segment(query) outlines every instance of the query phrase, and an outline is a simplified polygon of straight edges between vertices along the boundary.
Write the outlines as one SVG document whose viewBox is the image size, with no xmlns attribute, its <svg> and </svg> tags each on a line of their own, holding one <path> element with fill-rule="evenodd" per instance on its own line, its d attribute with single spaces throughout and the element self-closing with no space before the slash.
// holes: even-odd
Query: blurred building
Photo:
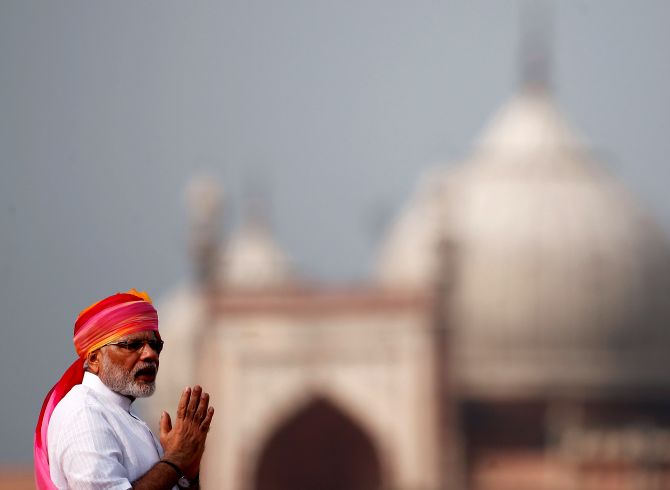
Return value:
<svg viewBox="0 0 670 490">
<path fill-rule="evenodd" d="M 544 85 L 530 82 L 495 116 L 464 162 L 426 172 L 380 248 L 376 277 L 361 287 L 330 287 L 298 278 L 260 213 L 253 213 L 229 240 L 219 244 L 220 196 L 213 183 L 202 181 L 191 188 L 194 268 L 199 279 L 193 286 L 180 288 L 160 305 L 161 331 L 166 341 L 153 409 L 175 407 L 181 388 L 196 381 L 207 387 L 217 410 L 202 474 L 207 487 L 230 490 L 503 489 L 527 490 L 670 489 L 670 285 L 670 248 L 658 225 L 604 168 L 563 119 Z"/>
</svg>

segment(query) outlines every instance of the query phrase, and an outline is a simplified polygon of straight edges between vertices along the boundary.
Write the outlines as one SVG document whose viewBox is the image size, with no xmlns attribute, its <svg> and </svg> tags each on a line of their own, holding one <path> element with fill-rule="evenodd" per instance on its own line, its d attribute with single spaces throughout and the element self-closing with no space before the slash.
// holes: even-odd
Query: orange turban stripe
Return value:
<svg viewBox="0 0 670 490">
<path fill-rule="evenodd" d="M 149 330 L 158 332 L 158 316 L 147 294 L 133 289 L 125 293 L 118 293 L 95 303 L 81 312 L 74 326 L 74 345 L 79 358 L 69 367 L 58 382 L 49 392 L 44 401 L 35 431 L 34 450 L 35 477 L 38 490 L 51 490 L 56 488 L 51 480 L 49 470 L 47 436 L 49 419 L 58 402 L 69 392 L 71 388 L 83 381 L 84 364 L 87 354 L 107 344 L 132 333 Z"/>
</svg>

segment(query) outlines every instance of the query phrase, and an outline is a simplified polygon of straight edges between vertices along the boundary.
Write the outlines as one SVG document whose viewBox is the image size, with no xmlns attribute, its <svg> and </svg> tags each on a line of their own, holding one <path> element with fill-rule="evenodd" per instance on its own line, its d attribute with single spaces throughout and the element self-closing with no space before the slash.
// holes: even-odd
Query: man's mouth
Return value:
<svg viewBox="0 0 670 490">
<path fill-rule="evenodd" d="M 139 381 L 152 382 L 155 380 L 157 371 L 156 368 L 149 367 L 138 370 L 134 377 Z"/>
</svg>

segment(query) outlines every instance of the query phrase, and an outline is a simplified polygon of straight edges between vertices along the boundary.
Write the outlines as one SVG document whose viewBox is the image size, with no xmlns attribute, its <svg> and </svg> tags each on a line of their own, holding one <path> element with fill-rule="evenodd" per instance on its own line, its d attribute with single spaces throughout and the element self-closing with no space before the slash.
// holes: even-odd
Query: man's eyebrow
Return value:
<svg viewBox="0 0 670 490">
<path fill-rule="evenodd" d="M 116 341 L 119 342 L 127 342 L 142 341 L 146 341 L 159 340 L 155 337 L 149 336 L 143 337 L 133 337 L 123 338 Z"/>
</svg>

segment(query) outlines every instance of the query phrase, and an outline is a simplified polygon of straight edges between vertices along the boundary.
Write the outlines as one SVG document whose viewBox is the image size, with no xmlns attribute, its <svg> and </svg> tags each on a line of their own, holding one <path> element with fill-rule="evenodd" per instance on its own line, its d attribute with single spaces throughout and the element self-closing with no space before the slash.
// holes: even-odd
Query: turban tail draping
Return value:
<svg viewBox="0 0 670 490">
<path fill-rule="evenodd" d="M 147 294 L 133 290 L 126 293 L 118 293 L 95 303 L 80 313 L 74 327 L 74 345 L 79 358 L 67 369 L 61 378 L 47 394 L 42 406 L 35 431 L 34 452 L 35 477 L 38 490 L 51 490 L 56 488 L 50 478 L 47 437 L 48 425 L 52 412 L 61 399 L 69 392 L 72 387 L 83 382 L 84 362 L 88 354 L 110 342 L 136 332 L 150 330 L 158 332 L 158 316 Z"/>
</svg>

